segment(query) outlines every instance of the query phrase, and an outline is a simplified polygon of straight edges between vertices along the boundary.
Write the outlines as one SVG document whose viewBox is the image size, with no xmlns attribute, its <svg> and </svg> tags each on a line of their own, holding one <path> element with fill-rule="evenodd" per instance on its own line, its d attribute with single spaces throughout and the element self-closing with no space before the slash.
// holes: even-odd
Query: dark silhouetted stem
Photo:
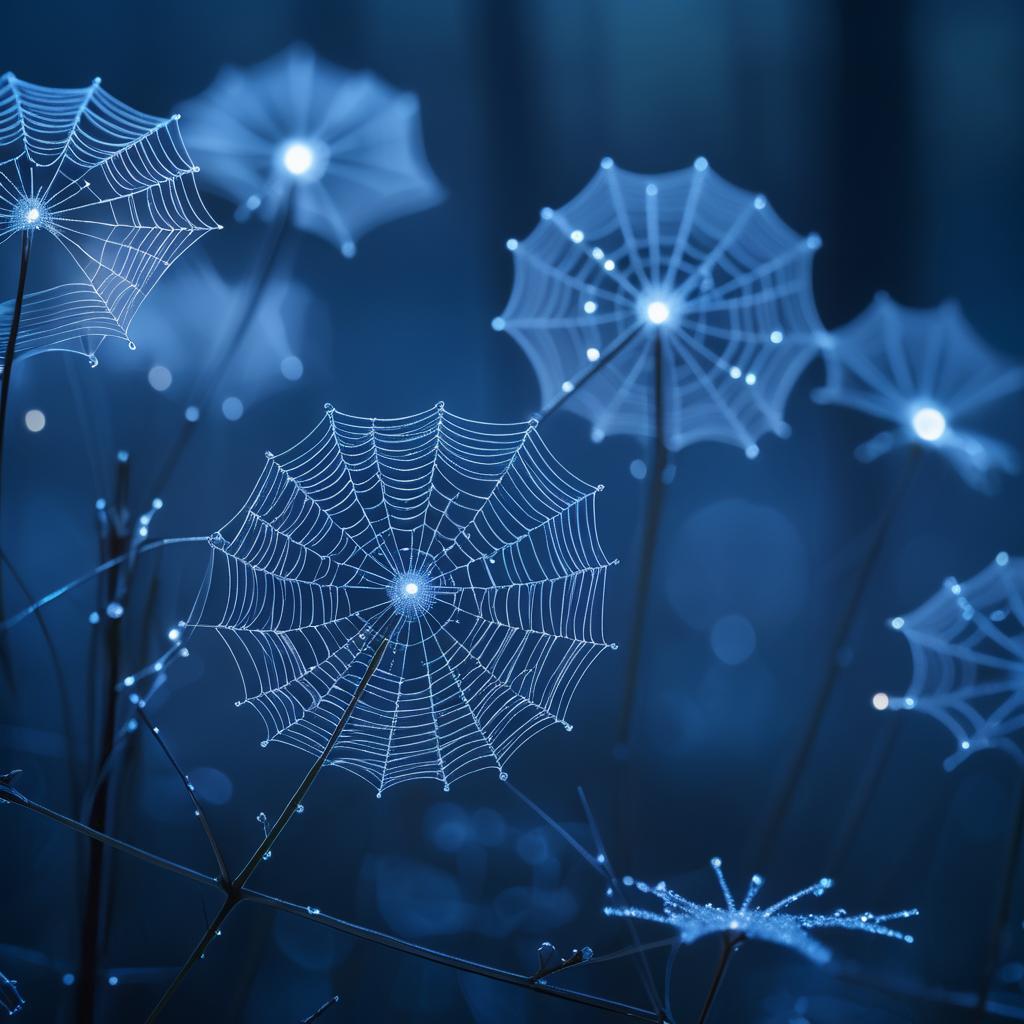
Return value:
<svg viewBox="0 0 1024 1024">
<path fill-rule="evenodd" d="M 238 306 L 239 313 L 220 348 L 217 360 L 203 375 L 204 387 L 191 404 L 199 410 L 199 417 L 194 423 L 186 420 L 156 480 L 153 493 L 159 495 L 169 481 L 194 434 L 226 372 L 236 354 L 257 311 L 265 288 L 278 261 L 291 216 L 294 188 L 290 188 L 265 239 L 248 282 L 248 289 L 244 299 Z"/>
<path fill-rule="evenodd" d="M 732 954 L 742 939 L 731 940 L 727 937 L 723 937 L 722 951 L 699 1017 L 697 1024 L 705 1024 L 708 1018 L 723 981 Z"/>
<path fill-rule="evenodd" d="M 881 726 L 870 761 L 860 773 L 861 782 L 856 795 L 839 826 L 833 849 L 824 866 L 826 874 L 831 877 L 839 874 L 858 834 L 864 818 L 882 780 L 886 766 L 895 746 L 897 722 L 894 715 L 889 717 Z"/>
<path fill-rule="evenodd" d="M 625 675 L 625 687 L 618 729 L 619 751 L 624 750 L 629 742 L 650 599 L 651 580 L 659 530 L 665 483 L 664 479 L 668 458 L 666 442 L 662 343 L 659 335 L 654 344 L 654 427 L 653 454 L 636 594 L 628 660 Z"/>
<path fill-rule="evenodd" d="M 0 385 L 0 496 L 2 496 L 2 474 L 5 433 L 10 386 L 15 358 L 16 345 L 23 306 L 26 282 L 32 243 L 32 230 L 22 231 L 19 277 L 4 358 L 2 378 Z"/>
<path fill-rule="evenodd" d="M 1024 781 L 1021 781 L 1014 822 L 1007 853 L 999 899 L 989 941 L 987 954 L 973 1016 L 974 1024 L 981 1024 L 986 1018 L 986 1008 L 993 981 L 998 970 L 1004 946 L 1005 935 L 1011 912 L 1014 887 L 1024 834 Z"/>
<path fill-rule="evenodd" d="M 317 1021 L 333 1006 L 337 1005 L 341 999 L 338 995 L 334 995 L 324 1003 L 310 1015 L 302 1019 L 301 1024 L 313 1024 Z"/>
<path fill-rule="evenodd" d="M 911 450 L 900 478 L 884 510 L 877 520 L 864 556 L 860 563 L 852 591 L 833 637 L 827 656 L 825 673 L 817 692 L 812 711 L 798 748 L 764 829 L 760 833 L 756 855 L 751 858 L 752 863 L 763 864 L 775 842 L 788 814 L 818 736 L 841 670 L 839 655 L 855 621 L 868 583 L 883 548 L 896 512 L 910 486 L 920 458 L 921 448 L 915 445 Z"/>
<path fill-rule="evenodd" d="M 102 844 L 90 847 L 87 870 L 84 911 L 79 948 L 78 984 L 75 989 L 75 1016 L 79 1024 L 91 1024 L 94 1019 L 101 940 L 105 858 Z M 104 614 L 102 618 L 106 651 L 106 673 L 99 690 L 101 724 L 97 763 L 101 776 L 95 790 L 88 817 L 89 825 L 98 832 L 106 832 L 110 790 L 110 774 L 102 771 L 114 750 L 117 719 L 117 687 L 120 680 L 121 618 Z M 127 501 L 128 481 L 128 463 L 125 452 L 118 456 L 113 523 L 105 511 L 100 514 L 100 557 L 106 561 L 127 557 L 130 537 L 120 520 Z M 103 607 L 107 608 L 114 601 L 123 601 L 128 584 L 121 571 L 107 576 Z"/>
<path fill-rule="evenodd" d="M 461 971 L 579 1005 L 586 1006 L 633 1019 L 657 1023 L 661 1018 L 644 1009 L 601 997 L 548 985 L 537 985 L 527 976 L 461 958 L 412 943 L 395 936 L 322 913 L 311 915 L 307 907 L 287 901 L 275 896 L 247 888 L 239 894 L 242 900 L 273 909 L 400 953 L 442 966 Z M 29 799 L 8 785 L 0 784 L 0 801 L 31 811 L 90 839 L 167 872 L 187 878 L 207 888 L 223 889 L 218 879 L 145 850 L 106 834 L 97 832 L 86 825 Z"/>
<path fill-rule="evenodd" d="M 225 885 L 229 882 L 230 876 L 223 853 L 213 833 L 208 820 L 190 782 L 161 736 L 158 729 L 149 718 L 144 709 L 144 702 L 140 701 L 135 707 L 136 715 L 156 741 L 183 785 L 197 817 L 209 843 L 217 865 L 219 878 Z"/>
<path fill-rule="evenodd" d="M 19 327 L 24 300 L 25 288 L 31 251 L 33 230 L 22 231 L 19 275 L 16 293 L 5 351 L 2 376 L 0 383 L 0 525 L 2 521 L 3 467 L 5 447 L 5 437 L 9 397 Z M 13 688 L 13 667 L 8 646 L 4 638 L 0 637 L 0 668 L 9 687 Z M 3 575 L 0 569 L 0 621 L 3 617 L 4 598 Z M 0 534 L 0 549 L 2 549 L 2 534 Z"/>
<path fill-rule="evenodd" d="M 380 663 L 388 644 L 388 636 L 384 635 L 370 660 L 361 680 L 322 751 L 297 788 L 276 821 L 240 872 L 225 885 L 226 897 L 223 905 L 148 1017 L 147 1024 L 152 1024 L 160 1015 L 193 966 L 205 956 L 206 951 L 227 918 L 244 896 L 243 891 L 246 883 L 291 820 L 328 759 L 367 685 Z"/>
</svg>

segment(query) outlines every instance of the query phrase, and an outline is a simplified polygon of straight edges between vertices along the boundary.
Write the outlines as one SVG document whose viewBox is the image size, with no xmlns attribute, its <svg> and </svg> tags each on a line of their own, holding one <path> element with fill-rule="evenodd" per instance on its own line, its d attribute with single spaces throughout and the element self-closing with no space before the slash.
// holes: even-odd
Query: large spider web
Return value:
<svg viewBox="0 0 1024 1024">
<path fill-rule="evenodd" d="M 204 180 L 238 204 L 242 216 L 253 212 L 272 219 L 288 200 L 295 225 L 338 246 L 345 257 L 355 255 L 357 238 L 379 224 L 436 205 L 445 195 L 424 153 L 418 96 L 400 91 L 369 72 L 351 71 L 321 59 L 305 44 L 294 44 L 267 60 L 244 70 L 226 66 L 209 88 L 186 104 L 188 143 L 204 166 Z M 288 148 L 297 146 L 302 157 L 289 171 Z"/>
<path fill-rule="evenodd" d="M 786 434 L 783 407 L 798 376 L 817 353 L 822 333 L 812 294 L 811 263 L 820 239 L 799 236 L 784 224 L 763 198 L 731 186 L 699 159 L 692 168 L 660 175 L 630 174 L 605 158 L 597 174 L 579 195 L 558 210 L 543 209 L 539 225 L 523 242 L 509 241 L 515 260 L 515 281 L 508 305 L 493 325 L 512 334 L 532 363 L 546 409 L 570 393 L 566 406 L 590 421 L 595 441 L 611 434 L 655 436 L 655 352 L 661 350 L 666 444 L 674 450 L 705 439 L 737 444 L 753 457 L 763 433 Z"/>
<path fill-rule="evenodd" d="M 322 752 L 383 636 L 390 639 L 384 656 L 327 762 L 346 768 L 382 790 L 417 777 L 439 780 L 446 789 L 454 780 L 480 769 L 495 768 L 502 776 L 515 749 L 548 726 L 563 725 L 572 695 L 589 665 L 610 646 L 602 635 L 606 567 L 596 531 L 594 489 L 559 465 L 530 423 L 486 424 L 456 417 L 442 406 L 401 419 L 371 420 L 341 415 L 332 409 L 309 435 L 285 453 L 270 455 L 249 500 L 214 540 L 214 588 L 196 625 L 213 627 L 230 648 L 244 682 L 245 698 L 267 724 L 267 742 L 277 740 L 315 754 Z"/>
<path fill-rule="evenodd" d="M 89 87 L 77 89 L 51 88 L 27 83 L 8 73 L 0 78 L 0 244 L 23 231 L 43 232 L 55 239 L 76 264 L 82 278 L 25 295 L 16 352 L 27 355 L 50 348 L 90 354 L 105 335 L 127 339 L 127 329 L 137 309 L 169 265 L 206 232 L 216 227 L 196 191 L 193 163 L 181 140 L 176 117 L 161 120 L 139 112 L 115 99 L 95 80 Z M 9 333 L 13 301 L 0 305 L 0 335 Z"/>
<path fill-rule="evenodd" d="M 950 771 L 972 754 L 985 749 L 1002 749 L 1024 764 L 1019 734 L 1024 730 L 1024 560 L 1001 553 L 984 569 L 965 583 L 949 577 L 938 592 L 911 614 L 892 619 L 891 625 L 909 641 L 914 672 L 906 696 L 882 698 L 882 705 L 893 710 L 911 710 L 926 713 L 944 725 L 956 740 L 957 750 L 944 761 Z"/>
<path fill-rule="evenodd" d="M 938 410 L 946 423 L 940 435 L 926 442 L 947 457 L 968 484 L 985 490 L 994 470 L 1014 471 L 1017 457 L 1005 443 L 964 429 L 964 422 L 1024 385 L 1024 373 L 992 349 L 972 328 L 957 303 L 949 301 L 930 309 L 907 308 L 880 292 L 866 310 L 848 324 L 831 333 L 825 349 L 827 374 L 826 384 L 813 395 L 818 402 L 844 406 L 892 423 L 895 429 L 883 432 L 858 447 L 857 456 L 868 462 L 899 445 L 922 442 L 913 427 L 913 416 L 925 408 Z"/>
</svg>

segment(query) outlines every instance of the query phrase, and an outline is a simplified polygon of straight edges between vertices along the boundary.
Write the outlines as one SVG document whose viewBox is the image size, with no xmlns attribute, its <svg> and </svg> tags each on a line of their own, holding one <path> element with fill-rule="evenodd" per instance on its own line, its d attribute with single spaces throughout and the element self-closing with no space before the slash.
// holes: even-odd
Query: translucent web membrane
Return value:
<svg viewBox="0 0 1024 1024">
<path fill-rule="evenodd" d="M 242 703 L 256 708 L 266 724 L 268 737 L 316 754 L 322 750 L 382 637 L 390 638 L 386 652 L 328 762 L 348 769 L 382 790 L 413 778 L 433 779 L 445 786 L 474 771 L 492 767 L 502 775 L 517 748 L 549 725 L 565 727 L 569 702 L 586 669 L 609 645 L 602 635 L 606 561 L 597 537 L 594 502 L 598 489 L 582 482 L 557 463 L 530 423 L 486 424 L 455 417 L 441 405 L 422 414 L 391 420 L 359 419 L 328 410 L 320 425 L 292 449 L 271 455 L 247 504 L 215 538 L 214 585 L 198 626 L 214 627 L 233 653 L 246 691 Z"/>
<path fill-rule="evenodd" d="M 833 886 L 833 881 L 827 877 L 766 907 L 758 906 L 754 903 L 765 881 L 759 874 L 752 877 L 743 900 L 738 904 L 724 877 L 721 860 L 717 857 L 710 860 L 724 900 L 724 907 L 697 903 L 669 889 L 663 881 L 653 885 L 626 878 L 623 883 L 659 900 L 662 905 L 661 911 L 637 907 L 605 907 L 605 915 L 646 920 L 668 925 L 676 929 L 682 942 L 692 943 L 705 936 L 714 934 L 733 935 L 738 940 L 764 941 L 791 948 L 816 963 L 827 963 L 831 958 L 831 951 L 808 932 L 821 929 L 841 929 L 862 932 L 912 943 L 914 938 L 891 928 L 891 922 L 918 916 L 918 910 L 912 909 L 878 915 L 867 912 L 852 915 L 841 909 L 828 914 L 796 914 L 788 912 L 788 907 L 809 896 L 820 897 Z"/>
<path fill-rule="evenodd" d="M 822 333 L 812 294 L 811 265 L 819 238 L 798 236 L 778 218 L 764 197 L 735 188 L 711 171 L 703 158 L 687 169 L 662 175 L 630 174 L 606 158 L 592 181 L 563 208 L 542 210 L 540 224 L 524 241 L 509 241 L 515 264 L 515 281 L 508 305 L 492 326 L 508 331 L 522 347 L 537 374 L 545 409 L 569 395 L 567 406 L 590 421 L 595 441 L 611 434 L 655 435 L 655 352 L 661 341 L 666 443 L 674 450 L 702 440 L 715 440 L 737 445 L 753 458 L 763 433 L 786 434 L 783 409 L 796 379 L 818 351 Z"/>
<path fill-rule="evenodd" d="M 17 346 L 19 355 L 57 348 L 91 355 L 105 335 L 127 339 L 127 330 L 139 306 L 167 268 L 203 234 L 217 227 L 204 207 L 195 186 L 195 167 L 181 139 L 176 116 L 161 120 L 141 113 L 113 98 L 97 81 L 83 89 L 50 88 L 25 83 L 9 73 L 0 78 L 0 244 L 27 230 L 54 238 L 76 264 L 81 278 L 25 295 Z M 0 335 L 8 334 L 14 302 L 0 304 Z"/>
<path fill-rule="evenodd" d="M 908 640 L 914 666 L 909 688 L 901 698 L 877 693 L 872 701 L 878 710 L 907 710 L 925 713 L 949 729 L 957 747 L 944 763 L 950 771 L 977 751 L 1000 748 L 1024 764 L 1020 735 L 1024 729 L 1024 560 L 1003 553 L 978 574 L 964 583 L 949 577 L 937 593 L 912 613 L 891 619 L 889 624 Z"/>
<path fill-rule="evenodd" d="M 969 431 L 965 425 L 985 410 L 987 406 L 1024 386 L 1024 374 L 988 346 L 965 319 L 957 303 L 948 302 L 930 309 L 916 309 L 903 306 L 881 293 L 863 313 L 831 334 L 825 346 L 827 374 L 826 383 L 814 396 L 818 402 L 848 407 L 891 423 L 894 429 L 885 431 L 860 446 L 856 454 L 867 462 L 901 445 L 911 443 L 935 448 L 947 457 L 968 484 L 984 489 L 994 471 L 1014 472 L 1017 460 L 1012 450 L 1002 442 Z"/>
<path fill-rule="evenodd" d="M 309 48 L 298 43 L 250 69 L 225 68 L 206 91 L 185 104 L 188 143 L 204 166 L 204 180 L 239 205 L 239 214 L 273 217 L 288 198 L 295 225 L 338 246 L 345 257 L 355 255 L 357 239 L 377 225 L 437 204 L 444 196 L 424 153 L 418 97 L 400 91 L 367 72 L 353 72 L 318 58 Z"/>
</svg>

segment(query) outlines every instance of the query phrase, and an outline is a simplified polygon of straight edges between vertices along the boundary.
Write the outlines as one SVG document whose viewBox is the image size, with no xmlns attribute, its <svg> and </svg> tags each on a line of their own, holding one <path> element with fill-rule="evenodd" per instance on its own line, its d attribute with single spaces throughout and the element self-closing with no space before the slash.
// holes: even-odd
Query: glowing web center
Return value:
<svg viewBox="0 0 1024 1024">
<path fill-rule="evenodd" d="M 281 161 L 286 171 L 296 177 L 304 176 L 312 170 L 315 160 L 315 154 L 313 148 L 305 141 L 293 141 L 286 145 L 281 154 Z"/>
<path fill-rule="evenodd" d="M 26 212 L 25 217 L 26 222 L 31 224 L 37 222 L 40 216 L 40 210 L 36 207 L 32 207 Z"/>
<path fill-rule="evenodd" d="M 929 406 L 918 408 L 912 415 L 911 424 L 914 431 L 920 439 L 930 442 L 936 441 L 942 437 L 947 427 L 945 416 L 937 409 Z"/>
<path fill-rule="evenodd" d="M 653 300 L 647 306 L 646 311 L 646 315 L 649 322 L 655 325 L 660 325 L 664 323 L 668 320 L 670 313 L 670 309 L 667 303 L 661 300 Z"/>
<path fill-rule="evenodd" d="M 42 203 L 34 197 L 25 197 L 18 201 L 11 212 L 10 219 L 10 227 L 15 230 L 36 229 L 43 226 L 46 220 L 46 210 Z"/>
<path fill-rule="evenodd" d="M 429 571 L 422 569 L 411 569 L 399 573 L 393 580 L 388 589 L 388 597 L 395 610 L 403 617 L 409 619 L 417 619 L 427 613 L 433 605 L 437 596 L 435 586 Z"/>
</svg>

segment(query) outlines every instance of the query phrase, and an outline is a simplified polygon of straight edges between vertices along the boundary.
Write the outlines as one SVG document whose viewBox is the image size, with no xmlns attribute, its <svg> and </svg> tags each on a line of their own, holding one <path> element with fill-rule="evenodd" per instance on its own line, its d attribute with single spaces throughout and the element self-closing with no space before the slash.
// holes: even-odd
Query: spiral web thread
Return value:
<svg viewBox="0 0 1024 1024">
<path fill-rule="evenodd" d="M 208 89 L 182 107 L 187 116 L 187 140 L 204 167 L 204 180 L 239 205 L 239 215 L 276 216 L 287 197 L 296 226 L 338 246 L 345 257 L 355 256 L 357 239 L 378 225 L 436 205 L 445 195 L 427 160 L 423 145 L 419 101 L 415 94 L 400 91 L 369 72 L 354 72 L 320 59 L 307 45 L 295 44 L 249 69 L 225 68 Z M 297 144 L 308 149 L 309 167 L 290 174 L 283 158 L 289 146 Z"/>
<path fill-rule="evenodd" d="M 658 175 L 630 174 L 605 158 L 598 173 L 574 200 L 557 210 L 543 209 L 539 225 L 524 241 L 509 241 L 515 263 L 515 281 L 508 305 L 492 326 L 508 331 L 524 350 L 537 374 L 545 409 L 561 400 L 591 423 L 594 441 L 611 434 L 655 436 L 655 351 L 662 351 L 666 444 L 674 450 L 704 439 L 736 444 L 754 458 L 759 436 L 770 431 L 784 436 L 783 408 L 794 383 L 817 352 L 823 333 L 812 298 L 811 263 L 820 242 L 817 236 L 799 237 L 776 215 L 764 197 L 737 189 L 712 172 L 701 158 L 689 169 Z"/>
<path fill-rule="evenodd" d="M 507 762 L 518 747 L 549 725 L 563 725 L 574 691 L 587 668 L 609 645 L 602 634 L 606 561 L 597 537 L 594 508 L 596 491 L 559 466 L 530 423 L 490 425 L 456 417 L 440 406 L 419 415 L 389 420 L 359 419 L 329 410 L 319 426 L 293 448 L 268 458 L 257 485 L 241 511 L 212 541 L 215 551 L 214 588 L 197 625 L 213 627 L 226 643 L 242 675 L 245 699 L 264 719 L 268 737 L 316 754 L 322 751 L 382 636 L 390 638 L 387 650 L 327 763 L 348 769 L 382 790 L 413 778 L 435 779 L 445 787 L 466 774 L 492 767 L 504 777 Z"/>
<path fill-rule="evenodd" d="M 1016 454 L 1003 442 L 965 430 L 964 421 L 984 411 L 987 406 L 1024 387 L 1024 372 L 995 351 L 975 332 L 956 302 L 949 301 L 930 309 L 907 308 L 881 292 L 861 315 L 831 334 L 825 348 L 826 384 L 813 394 L 817 402 L 847 407 L 894 424 L 896 430 L 881 433 L 857 448 L 857 456 L 868 462 L 901 444 L 921 442 L 911 426 L 914 413 L 927 406 L 943 415 L 946 429 L 929 442 L 946 456 L 969 485 L 985 490 L 992 471 L 1014 472 L 1017 466 Z"/>
<path fill-rule="evenodd" d="M 952 770 L 974 753 L 986 749 L 1002 749 L 1024 765 L 1020 736 L 1024 726 L 1024 560 L 1001 553 L 985 569 L 964 583 L 949 577 L 938 592 L 911 614 L 893 619 L 890 624 L 904 636 L 910 646 L 914 672 L 904 697 L 885 697 L 883 702 L 887 709 L 921 711 L 946 726 L 956 741 L 956 751 L 944 761 L 947 770 Z"/>
<path fill-rule="evenodd" d="M 139 306 L 167 268 L 205 233 L 216 228 L 197 193 L 194 166 L 182 142 L 176 116 L 162 120 L 139 112 L 115 99 L 101 87 L 99 79 L 83 89 L 53 88 L 29 84 L 8 73 L 0 78 L 0 244 L 22 231 L 44 232 L 56 240 L 76 264 L 82 278 L 26 295 L 17 344 L 18 355 L 58 348 L 92 356 L 105 336 L 124 338 Z M 0 335 L 8 334 L 14 302 L 0 304 Z"/>
</svg>

